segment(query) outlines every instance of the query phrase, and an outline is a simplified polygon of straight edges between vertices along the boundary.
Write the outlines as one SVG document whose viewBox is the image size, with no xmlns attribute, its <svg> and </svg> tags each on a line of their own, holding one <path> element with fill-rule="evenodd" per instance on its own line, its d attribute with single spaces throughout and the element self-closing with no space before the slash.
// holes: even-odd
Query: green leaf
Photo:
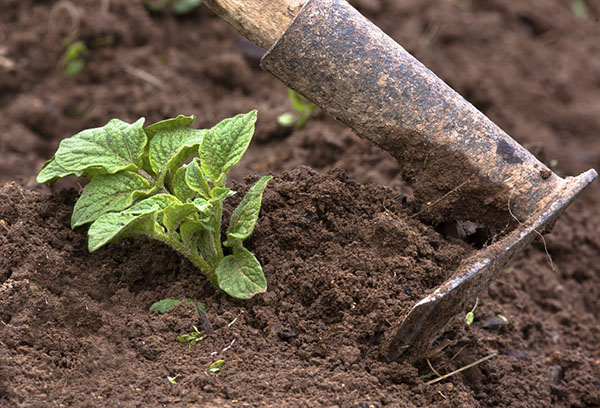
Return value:
<svg viewBox="0 0 600 408">
<path fill-rule="evenodd" d="M 152 234 L 156 228 L 161 228 L 156 222 L 157 215 L 170 205 L 179 202 L 174 196 L 167 194 L 157 194 L 141 201 L 123 211 L 104 214 L 91 224 L 88 233 L 88 248 L 91 253 L 108 243 L 116 241 L 123 238 L 138 235 Z"/>
<path fill-rule="evenodd" d="M 36 178 L 36 181 L 41 184 L 42 183 L 50 182 L 52 183 L 59 179 L 70 175 L 74 175 L 78 177 L 82 176 L 82 172 L 76 172 L 70 171 L 65 169 L 57 163 L 56 159 L 53 157 L 43 165 L 42 169 Z"/>
<path fill-rule="evenodd" d="M 164 313 L 172 309 L 176 306 L 182 302 L 182 300 L 176 299 L 170 299 L 168 298 L 154 303 L 150 306 L 149 311 L 151 313 L 157 312 L 162 313 Z"/>
<path fill-rule="evenodd" d="M 198 159 L 196 158 L 188 164 L 185 176 L 185 181 L 190 189 L 197 192 L 202 196 L 207 199 L 211 199 L 210 188 L 208 182 L 205 177 L 199 164 L 198 163 Z"/>
<path fill-rule="evenodd" d="M 190 247 L 194 246 L 194 243 L 203 232 L 209 232 L 204 228 L 203 224 L 197 221 L 190 220 L 184 222 L 180 227 L 180 232 L 182 241 L 186 246 Z"/>
<path fill-rule="evenodd" d="M 178 115 L 176 118 L 166 119 L 152 124 L 145 128 L 144 130 L 148 138 L 148 141 L 151 141 L 157 133 L 175 130 L 181 128 L 181 127 L 188 128 L 192 125 L 195 119 L 195 115 L 188 116 L 182 115 Z"/>
<path fill-rule="evenodd" d="M 232 191 L 228 188 L 224 187 L 216 187 L 211 190 L 211 197 L 208 202 L 212 203 L 219 202 L 223 200 L 227 197 L 231 195 Z"/>
<path fill-rule="evenodd" d="M 83 69 L 85 65 L 85 61 L 81 58 L 77 58 L 67 63 L 64 67 L 64 69 L 65 75 L 71 77 L 76 75 L 80 73 Z"/>
<path fill-rule="evenodd" d="M 294 114 L 287 112 L 278 116 L 277 119 L 278 124 L 285 127 L 290 127 L 294 126 L 297 120 L 297 116 Z"/>
<path fill-rule="evenodd" d="M 260 211 L 263 192 L 268 182 L 271 180 L 272 176 L 263 176 L 247 193 L 233 213 L 227 233 L 228 242 L 225 245 L 231 246 L 230 240 L 243 240 L 249 237 L 253 231 Z"/>
<path fill-rule="evenodd" d="M 192 11 L 202 3 L 202 0 L 174 0 L 173 6 L 173 10 L 174 14 L 179 15 L 183 15 L 188 13 Z"/>
<path fill-rule="evenodd" d="M 185 202 L 193 199 L 195 195 L 195 191 L 189 188 L 185 180 L 187 169 L 186 167 L 179 167 L 176 171 L 172 181 L 173 192 L 181 201 Z"/>
<path fill-rule="evenodd" d="M 208 372 L 211 373 L 215 374 L 220 372 L 222 367 L 223 366 L 225 361 L 223 360 L 217 360 L 217 361 L 211 364 L 208 369 Z"/>
<path fill-rule="evenodd" d="M 66 68 L 68 64 L 80 58 L 80 56 L 85 55 L 88 51 L 87 47 L 83 41 L 76 41 L 67 45 L 65 50 L 59 62 L 59 64 Z"/>
<path fill-rule="evenodd" d="M 474 313 L 472 312 L 468 312 L 465 317 L 466 323 L 467 325 L 471 325 L 473 323 L 474 319 Z"/>
<path fill-rule="evenodd" d="M 181 239 L 186 246 L 196 252 L 199 252 L 207 263 L 213 267 L 216 267 L 219 261 L 211 231 L 205 227 L 207 225 L 197 221 L 186 221 L 180 225 L 180 233 Z"/>
<path fill-rule="evenodd" d="M 240 245 L 233 246 L 233 255 L 229 255 L 222 259 L 218 265 L 215 272 L 217 277 L 218 287 L 234 298 L 246 299 L 250 298 L 256 294 L 265 292 L 267 288 L 267 283 L 263 273 L 261 265 L 254 255 Z"/>
<path fill-rule="evenodd" d="M 96 170 L 96 173 L 113 174 L 122 170 L 131 170 L 136 171 L 142 164 L 141 159 L 147 139 L 142 127 L 144 122 L 144 117 L 132 124 L 127 123 L 114 118 L 103 127 L 85 130 L 61 142 L 54 158 L 59 167 L 74 174 L 88 176 L 88 170 Z"/>
<path fill-rule="evenodd" d="M 162 221 L 167 230 L 171 232 L 175 231 L 186 218 L 191 215 L 197 212 L 196 206 L 191 203 L 180 203 L 175 203 L 167 207 L 164 211 L 163 219 Z"/>
<path fill-rule="evenodd" d="M 250 142 L 253 134 L 257 115 L 256 109 L 246 114 L 240 114 L 232 118 L 225 119 L 216 125 L 207 132 L 200 148 L 200 154 L 202 169 L 207 177 L 216 185 L 223 180 L 229 169 L 240 161 Z"/>
<path fill-rule="evenodd" d="M 167 376 L 168 381 L 172 384 L 177 384 L 176 379 L 182 375 L 180 374 L 178 374 L 173 377 L 169 376 Z"/>
<path fill-rule="evenodd" d="M 303 112 L 307 109 L 307 105 L 304 101 L 302 96 L 298 93 L 293 90 L 288 88 L 288 95 L 290 102 L 295 110 L 299 112 Z"/>
<path fill-rule="evenodd" d="M 198 130 L 189 128 L 195 118 L 192 116 L 187 117 L 180 114 L 177 118 L 165 120 L 154 124 L 150 126 L 145 130 L 150 140 L 149 145 L 149 160 L 152 170 L 157 174 L 163 174 L 163 179 L 169 171 L 173 172 L 179 167 L 191 156 L 197 153 L 198 148 L 202 143 L 206 130 Z"/>
<path fill-rule="evenodd" d="M 196 336 L 192 334 L 185 334 L 177 337 L 176 340 L 179 342 L 185 343 L 190 342 L 196 339 L 197 336 Z"/>
<path fill-rule="evenodd" d="M 571 3 L 571 8 L 574 15 L 577 19 L 581 20 L 585 20 L 589 19 L 589 13 L 588 8 L 585 1 L 583 0 L 572 0 Z"/>
<path fill-rule="evenodd" d="M 199 314 L 199 310 L 198 309 L 205 311 L 207 310 L 206 304 L 201 302 L 197 302 L 193 299 L 188 298 L 185 300 L 187 304 L 193 305 L 195 313 L 197 316 Z"/>
<path fill-rule="evenodd" d="M 71 221 L 72 228 L 91 222 L 95 220 L 104 213 L 123 210 L 131 205 L 135 199 L 151 189 L 150 183 L 144 178 L 136 173 L 128 171 L 122 171 L 115 174 L 98 176 L 91 180 L 91 182 L 85 186 L 80 197 L 75 205 Z"/>
<path fill-rule="evenodd" d="M 91 225 L 88 232 L 88 248 L 91 253 L 108 243 L 116 241 L 123 238 L 153 232 L 156 224 L 156 215 L 157 207 L 142 213 L 136 215 L 128 212 L 114 213 L 108 213 L 101 216 L 95 221 Z"/>
<path fill-rule="evenodd" d="M 200 197 L 195 198 L 192 203 L 196 206 L 197 211 L 206 216 L 210 216 L 213 207 L 212 203 Z"/>
<path fill-rule="evenodd" d="M 154 211 L 158 212 L 162 211 L 172 204 L 177 204 L 181 202 L 175 197 L 169 194 L 157 194 L 138 202 L 129 208 L 124 211 L 125 212 L 136 215 L 143 214 Z"/>
<path fill-rule="evenodd" d="M 150 314 L 155 312 L 164 313 L 172 309 L 179 304 L 184 300 L 167 298 L 156 302 L 151 305 L 149 309 Z M 189 298 L 185 298 L 185 303 L 193 306 L 196 314 L 198 314 L 198 307 L 202 310 L 206 311 L 206 305 L 201 302 L 197 302 L 194 300 Z"/>
</svg>

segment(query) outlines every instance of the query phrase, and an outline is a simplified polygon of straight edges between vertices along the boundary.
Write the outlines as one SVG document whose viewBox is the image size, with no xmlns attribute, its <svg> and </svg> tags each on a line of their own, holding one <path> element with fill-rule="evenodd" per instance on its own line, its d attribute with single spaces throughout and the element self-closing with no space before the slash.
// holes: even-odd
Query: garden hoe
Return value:
<svg viewBox="0 0 600 408">
<path fill-rule="evenodd" d="M 361 137 L 370 140 L 393 155 L 400 162 L 402 176 L 412 187 L 420 219 L 435 225 L 460 221 L 495 231 L 496 239 L 463 261 L 452 277 L 398 318 L 398 322 L 386 336 L 382 352 L 390 360 L 417 358 L 443 330 L 448 321 L 467 307 L 507 266 L 511 259 L 537 236 L 549 229 L 558 216 L 580 192 L 596 178 L 597 173 L 592 169 L 576 177 L 560 178 L 372 23 L 343 0 L 205 0 L 206 5 L 231 24 L 243 35 L 258 45 L 268 49 L 261 62 L 264 69 L 350 127 Z"/>
</svg>

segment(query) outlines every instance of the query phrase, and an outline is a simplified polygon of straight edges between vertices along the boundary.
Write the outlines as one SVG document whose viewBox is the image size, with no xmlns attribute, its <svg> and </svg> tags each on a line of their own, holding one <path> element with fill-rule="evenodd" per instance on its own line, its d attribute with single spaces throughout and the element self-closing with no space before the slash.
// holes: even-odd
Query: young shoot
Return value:
<svg viewBox="0 0 600 408">
<path fill-rule="evenodd" d="M 267 286 L 261 265 L 254 255 L 242 245 L 252 234 L 259 214 L 263 192 L 271 176 L 262 177 L 248 192 L 234 211 L 222 242 L 221 231 L 223 200 L 236 193 L 226 187 L 227 172 L 240 161 L 252 138 L 257 112 L 251 111 L 222 121 L 209 130 L 191 129 L 194 116 L 183 116 L 158 122 L 144 128 L 144 117 L 132 124 L 116 119 L 111 120 L 103 127 L 85 130 L 61 142 L 53 158 L 46 163 L 37 177 L 38 183 L 53 182 L 65 176 L 73 175 L 90 179 L 75 205 L 71 221 L 72 228 L 91 223 L 88 233 L 88 247 L 91 253 L 109 243 L 128 237 L 140 236 L 161 241 L 185 256 L 204 273 L 211 283 L 233 297 L 246 299 L 265 291 Z M 230 253 L 226 255 L 223 246 L 230 248 Z"/>
<path fill-rule="evenodd" d="M 223 365 L 224 365 L 225 361 L 223 360 L 217 360 L 209 366 L 208 371 L 208 372 L 212 374 L 216 374 L 220 372 Z"/>
<path fill-rule="evenodd" d="M 70 77 L 74 76 L 78 74 L 83 70 L 85 63 L 84 56 L 88 53 L 88 49 L 83 41 L 76 41 L 68 44 L 59 62 L 63 69 L 66 76 Z"/>
<path fill-rule="evenodd" d="M 176 340 L 182 343 L 188 343 L 188 348 L 190 348 L 195 344 L 205 339 L 208 335 L 206 334 L 202 335 L 196 326 L 193 326 L 194 331 L 191 333 L 178 336 Z"/>
<path fill-rule="evenodd" d="M 476 298 L 476 301 L 472 310 L 465 315 L 466 324 L 470 326 L 473 323 L 474 319 L 474 313 L 478 305 L 478 298 Z"/>
<path fill-rule="evenodd" d="M 288 94 L 289 100 L 295 112 L 288 112 L 281 115 L 276 119 L 281 126 L 289 127 L 293 127 L 297 130 L 301 129 L 307 122 L 312 112 L 316 109 L 316 105 L 307 101 L 306 99 L 296 92 L 288 88 Z"/>
</svg>

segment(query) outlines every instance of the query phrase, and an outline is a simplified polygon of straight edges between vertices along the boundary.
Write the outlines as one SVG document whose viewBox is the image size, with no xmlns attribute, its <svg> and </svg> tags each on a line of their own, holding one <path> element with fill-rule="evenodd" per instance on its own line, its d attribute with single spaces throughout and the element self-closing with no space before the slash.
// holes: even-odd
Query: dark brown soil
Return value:
<svg viewBox="0 0 600 408">
<path fill-rule="evenodd" d="M 0 183 L 13 182 L 0 189 L 0 406 L 44 407 L 49 406 L 471 406 L 600 406 L 600 188 L 596 184 L 571 206 L 544 240 L 556 270 L 552 269 L 542 242 L 533 244 L 479 300 L 471 327 L 459 316 L 424 358 L 414 364 L 383 362 L 379 353 L 379 337 L 409 304 L 441 282 L 470 250 L 463 242 L 447 239 L 407 215 L 400 193 L 406 193 L 396 162 L 318 110 L 302 130 L 293 132 L 278 126 L 275 117 L 289 109 L 285 87 L 256 67 L 256 53 L 230 28 L 202 6 L 186 17 L 147 13 L 141 2 L 81 0 L 74 8 L 79 23 L 77 36 L 91 48 L 81 74 L 66 78 L 58 64 L 73 19 L 58 2 L 3 0 L 0 22 Z M 181 113 L 197 115 L 196 127 L 208 127 L 222 118 L 255 108 L 260 111 L 255 140 L 233 178 L 240 183 L 249 172 L 278 174 L 265 193 L 264 209 L 250 246 L 264 265 L 270 291 L 244 303 L 215 292 L 189 263 L 161 244 L 132 240 L 112 245 L 92 255 L 87 252 L 85 229 L 69 230 L 70 209 L 77 196 L 75 180 L 60 182 L 52 188 L 35 184 L 35 174 L 55 150 L 58 142 L 84 128 L 104 125 L 110 118 L 158 120 Z M 591 167 L 600 168 L 600 4 L 587 0 L 588 19 L 576 19 L 568 1 L 429 1 L 356 0 L 358 8 L 560 175 L 575 175 Z M 181 305 L 166 314 L 149 315 L 149 304 L 167 297 L 192 298 L 205 303 L 214 334 L 191 347 L 174 341 L 178 335 L 206 327 L 191 307 Z M 423 383 L 432 377 L 429 362 L 438 372 L 447 373 L 497 351 L 493 359 L 432 386 Z M 226 361 L 220 374 L 208 374 L 208 365 L 221 358 Z"/>
<path fill-rule="evenodd" d="M 464 244 L 447 242 L 417 221 L 401 215 L 401 208 L 390 191 L 382 187 L 357 185 L 338 171 L 322 176 L 304 167 L 274 179 L 265 194 L 262 218 L 248 247 L 259 256 L 269 283 L 269 292 L 246 302 L 236 301 L 213 289 L 195 267 L 159 244 L 129 241 L 91 255 L 86 252 L 85 231 L 70 231 L 68 225 L 74 194 L 38 195 L 8 184 L 0 193 L 3 204 L 0 217 L 4 221 L 2 270 L 6 272 L 2 306 L 6 337 L 4 357 L 28 348 L 26 360 L 7 358 L 2 362 L 11 384 L 3 383 L 4 390 L 14 400 L 28 400 L 27 385 L 42 390 L 48 380 L 45 375 L 20 382 L 22 370 L 52 374 L 59 380 L 82 385 L 46 391 L 53 400 L 71 404 L 81 399 L 88 402 L 90 393 L 124 402 L 136 400 L 129 386 L 141 389 L 144 401 L 176 402 L 186 393 L 188 402 L 211 400 L 217 396 L 254 403 L 286 404 L 339 402 L 345 404 L 367 401 L 392 402 L 406 396 L 389 396 L 400 391 L 392 382 L 383 388 L 378 385 L 392 366 L 414 377 L 413 368 L 381 362 L 377 346 L 379 337 L 406 310 L 428 291 L 444 280 L 470 249 Z M 177 335 L 192 331 L 192 325 L 203 326 L 191 308 L 180 307 L 173 313 L 151 317 L 147 310 L 152 302 L 165 298 L 192 297 L 205 303 L 215 334 L 190 349 L 174 341 Z M 210 362 L 223 358 L 227 362 L 220 376 L 205 375 Z M 175 391 L 165 376 L 180 374 L 180 390 Z M 114 372 L 117 361 L 127 361 L 125 371 Z M 105 376 L 121 375 L 125 381 L 106 382 Z M 233 342 L 231 349 L 213 354 Z M 349 395 L 336 395 L 348 387 Z"/>
</svg>

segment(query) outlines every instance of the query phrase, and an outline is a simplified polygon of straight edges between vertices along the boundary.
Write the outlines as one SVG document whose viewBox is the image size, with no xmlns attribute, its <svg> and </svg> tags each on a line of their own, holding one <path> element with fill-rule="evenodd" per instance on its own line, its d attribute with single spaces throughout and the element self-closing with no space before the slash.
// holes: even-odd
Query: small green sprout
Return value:
<svg viewBox="0 0 600 408">
<path fill-rule="evenodd" d="M 281 126 L 289 127 L 293 127 L 298 130 L 304 126 L 308 120 L 312 112 L 316 109 L 316 105 L 307 101 L 306 99 L 296 92 L 288 88 L 288 94 L 290 102 L 295 111 L 296 112 L 288 112 L 281 115 L 276 119 Z"/>
<path fill-rule="evenodd" d="M 173 377 L 169 376 L 167 376 L 168 381 L 172 384 L 177 384 L 176 381 L 177 378 L 183 375 L 179 374 L 178 374 Z"/>
<path fill-rule="evenodd" d="M 176 340 L 179 342 L 184 343 L 188 343 L 188 348 L 190 348 L 195 344 L 203 340 L 208 336 L 206 334 L 202 335 L 196 326 L 193 326 L 194 332 L 191 333 L 178 336 Z"/>
<path fill-rule="evenodd" d="M 250 189 L 232 214 L 224 243 L 221 239 L 223 200 L 236 193 L 225 186 L 227 172 L 240 161 L 252 138 L 257 115 L 255 110 L 222 121 L 209 130 L 190 129 L 195 117 L 182 115 L 143 128 L 144 117 L 131 124 L 113 118 L 103 127 L 85 130 L 61 142 L 53 158 L 45 163 L 37 178 L 38 183 L 52 182 L 70 175 L 92 179 L 84 188 L 74 208 L 71 220 L 72 228 L 91 223 L 88 233 L 88 247 L 91 253 L 107 244 L 124 238 L 139 236 L 158 240 L 168 245 L 185 256 L 204 273 L 211 283 L 233 297 L 245 299 L 266 291 L 267 285 L 260 263 L 252 253 L 243 246 L 243 241 L 251 236 L 259 215 L 263 192 L 271 177 L 265 175 Z M 222 246 L 231 248 L 231 253 L 226 255 Z"/>
<path fill-rule="evenodd" d="M 576 19 L 581 20 L 585 20 L 589 19 L 589 13 L 587 5 L 585 1 L 586 0 L 572 0 L 571 3 L 571 9 Z"/>
<path fill-rule="evenodd" d="M 88 53 L 88 49 L 83 41 L 75 41 L 68 44 L 59 62 L 59 63 L 63 68 L 65 75 L 71 77 L 76 75 L 80 73 L 85 66 L 85 62 L 83 57 Z"/>
<path fill-rule="evenodd" d="M 476 309 L 478 305 L 478 298 L 476 298 L 476 301 L 474 306 L 471 311 L 466 314 L 465 316 L 466 324 L 470 326 L 473 323 L 474 319 L 474 312 Z"/>
<path fill-rule="evenodd" d="M 222 367 L 223 366 L 225 361 L 223 360 L 218 360 L 210 365 L 208 369 L 208 372 L 214 374 L 216 374 L 220 372 Z"/>
<path fill-rule="evenodd" d="M 468 312 L 465 317 L 467 326 L 468 325 L 471 325 L 473 323 L 474 319 L 474 313 L 472 312 Z"/>
<path fill-rule="evenodd" d="M 501 314 L 497 314 L 496 317 L 502 320 L 507 323 L 508 323 L 508 319 L 503 315 Z"/>
</svg>

